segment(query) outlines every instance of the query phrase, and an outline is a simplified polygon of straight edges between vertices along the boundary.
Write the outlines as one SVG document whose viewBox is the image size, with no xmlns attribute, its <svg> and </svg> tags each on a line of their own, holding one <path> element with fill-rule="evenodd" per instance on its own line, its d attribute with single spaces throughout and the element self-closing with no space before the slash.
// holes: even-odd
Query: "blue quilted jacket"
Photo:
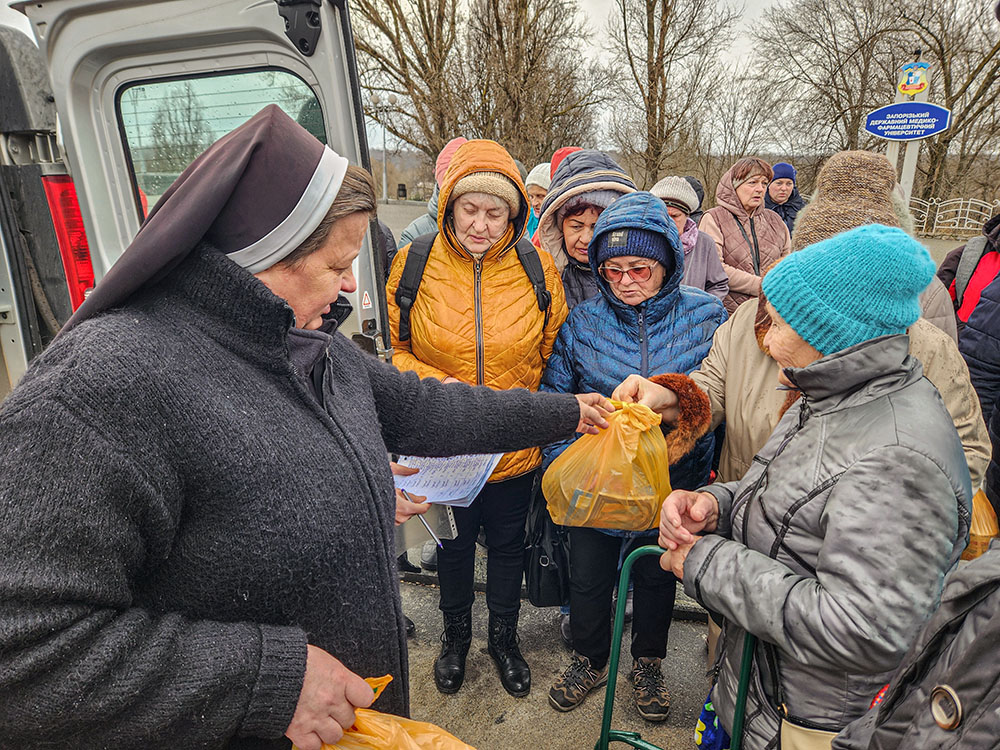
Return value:
<svg viewBox="0 0 1000 750">
<path fill-rule="evenodd" d="M 560 331 L 542 379 L 541 390 L 570 393 L 598 392 L 608 396 L 630 373 L 648 376 L 668 372 L 687 374 L 697 368 L 709 350 L 715 330 L 728 317 L 719 298 L 700 290 L 681 285 L 684 255 L 675 224 L 669 217 L 662 202 L 647 192 L 630 194 L 618 200 L 602 213 L 596 225 L 591 246 L 591 263 L 600 293 L 573 309 Z M 593 251 L 594 243 L 603 233 L 623 228 L 642 228 L 664 233 L 673 249 L 676 267 L 657 295 L 637 306 L 630 306 L 615 297 L 607 282 L 598 274 Z M 670 468 L 671 486 L 678 489 L 695 489 L 707 483 L 711 467 L 713 436 L 709 433 L 698 441 L 690 453 Z M 545 467 L 573 441 L 565 441 L 548 447 L 543 454 Z"/>
</svg>

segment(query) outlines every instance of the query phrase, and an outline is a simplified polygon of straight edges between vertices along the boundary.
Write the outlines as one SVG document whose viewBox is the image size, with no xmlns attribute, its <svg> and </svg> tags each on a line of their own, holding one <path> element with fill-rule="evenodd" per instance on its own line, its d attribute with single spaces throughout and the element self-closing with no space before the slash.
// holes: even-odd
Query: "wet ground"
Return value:
<svg viewBox="0 0 1000 750">
<path fill-rule="evenodd" d="M 441 617 L 438 606 L 438 589 L 429 583 L 434 577 L 422 574 L 401 583 L 404 610 L 417 626 L 417 635 L 410 640 L 410 664 L 411 710 L 413 718 L 434 722 L 480 750 L 518 750 L 532 748 L 559 750 L 594 747 L 600 731 L 604 699 L 604 690 L 591 694 L 580 707 L 569 713 L 558 713 L 547 705 L 547 689 L 569 662 L 570 654 L 559 639 L 556 608 L 538 609 L 523 600 L 520 628 L 522 650 L 532 670 L 532 692 L 525 698 L 515 699 L 502 690 L 493 662 L 486 652 L 486 609 L 482 593 L 478 593 L 474 611 L 473 642 L 468 659 L 465 683 L 457 695 L 441 695 L 434 686 L 431 666 L 440 649 Z M 705 631 L 702 612 L 689 600 L 679 601 L 677 615 L 670 631 L 664 669 L 672 699 L 671 711 L 666 722 L 657 725 L 643 720 L 635 710 L 628 678 L 632 658 L 627 654 L 628 626 L 623 639 L 627 647 L 621 661 L 612 728 L 641 732 L 642 738 L 665 748 L 693 748 L 693 729 L 707 691 Z M 611 748 L 628 747 L 617 743 Z"/>
</svg>

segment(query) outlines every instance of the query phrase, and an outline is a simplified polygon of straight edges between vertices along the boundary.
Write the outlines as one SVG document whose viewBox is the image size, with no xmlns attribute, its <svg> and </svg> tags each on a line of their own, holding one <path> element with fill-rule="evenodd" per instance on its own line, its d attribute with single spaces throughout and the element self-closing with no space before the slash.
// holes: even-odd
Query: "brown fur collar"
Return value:
<svg viewBox="0 0 1000 750">
<path fill-rule="evenodd" d="M 671 465 L 675 464 L 691 450 L 698 439 L 706 434 L 711 424 L 711 406 L 707 395 L 686 375 L 674 373 L 668 373 L 654 376 L 649 380 L 674 392 L 678 399 L 679 417 L 676 425 L 670 432 L 665 434 Z"/>
</svg>

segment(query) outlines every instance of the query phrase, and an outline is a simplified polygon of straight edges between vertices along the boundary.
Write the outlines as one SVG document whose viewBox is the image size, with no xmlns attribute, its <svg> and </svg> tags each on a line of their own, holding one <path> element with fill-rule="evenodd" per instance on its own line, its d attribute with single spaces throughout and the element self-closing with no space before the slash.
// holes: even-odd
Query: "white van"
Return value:
<svg viewBox="0 0 1000 750">
<path fill-rule="evenodd" d="M 350 22 L 345 0 L 38 0 L 10 4 L 23 18 L 0 17 L 0 347 L 5 370 L 0 376 L 0 395 L 7 392 L 127 246 L 167 185 L 207 146 L 273 102 L 352 163 L 370 168 Z M 358 291 L 347 295 L 355 311 L 340 329 L 375 354 L 388 354 L 382 253 L 372 253 L 370 239 L 379 236 L 375 225 L 355 263 Z"/>
</svg>

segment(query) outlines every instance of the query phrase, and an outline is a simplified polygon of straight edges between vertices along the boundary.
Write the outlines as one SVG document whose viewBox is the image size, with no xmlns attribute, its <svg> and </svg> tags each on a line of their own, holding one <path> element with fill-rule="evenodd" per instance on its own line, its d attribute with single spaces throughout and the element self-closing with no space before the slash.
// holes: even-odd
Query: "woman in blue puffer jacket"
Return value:
<svg viewBox="0 0 1000 750">
<path fill-rule="evenodd" d="M 542 380 L 541 390 L 569 393 L 593 391 L 608 395 L 630 374 L 677 373 L 666 377 L 678 388 L 681 417 L 667 438 L 672 463 L 670 475 L 672 487 L 697 489 L 709 481 L 713 448 L 712 434 L 706 434 L 711 416 L 703 395 L 685 375 L 698 367 L 709 350 L 715 330 L 727 317 L 718 297 L 682 284 L 684 253 L 677 230 L 662 201 L 646 191 L 621 197 L 600 214 L 589 249 L 589 259 L 600 293 L 575 308 L 561 329 Z M 589 691 L 605 683 L 610 646 L 611 597 L 624 536 L 628 550 L 655 541 L 656 533 L 570 528 L 570 598 L 574 660 L 550 690 L 549 700 L 554 709 L 568 712 L 580 704 Z M 670 701 L 659 664 L 665 655 L 676 584 L 674 576 L 661 570 L 653 557 L 639 559 L 634 568 L 634 611 L 632 627 L 633 685 L 637 708 L 643 717 L 655 721 L 665 720 Z M 571 441 L 550 446 L 545 453 L 546 464 L 552 461 Z"/>
</svg>

